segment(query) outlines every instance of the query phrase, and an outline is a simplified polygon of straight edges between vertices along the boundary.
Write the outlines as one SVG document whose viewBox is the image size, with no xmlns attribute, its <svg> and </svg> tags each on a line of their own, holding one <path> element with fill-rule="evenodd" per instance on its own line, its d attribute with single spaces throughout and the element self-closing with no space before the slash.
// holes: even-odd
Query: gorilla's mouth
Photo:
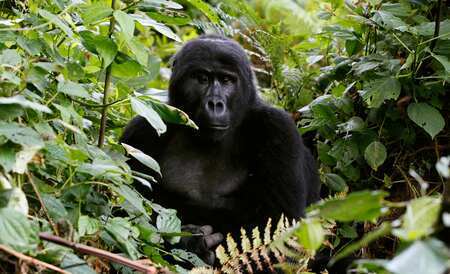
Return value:
<svg viewBox="0 0 450 274">
<path fill-rule="evenodd" d="M 227 130 L 229 127 L 229 125 L 225 124 L 211 124 L 213 125 L 208 125 L 207 127 L 208 129 L 217 130 Z"/>
</svg>

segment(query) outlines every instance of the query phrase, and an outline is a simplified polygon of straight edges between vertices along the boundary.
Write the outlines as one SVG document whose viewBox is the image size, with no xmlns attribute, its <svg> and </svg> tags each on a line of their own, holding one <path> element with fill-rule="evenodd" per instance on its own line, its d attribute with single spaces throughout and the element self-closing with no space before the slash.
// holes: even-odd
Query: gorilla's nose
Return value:
<svg viewBox="0 0 450 274">
<path fill-rule="evenodd" d="M 220 99 L 214 99 L 216 98 L 207 100 L 206 104 L 206 108 L 208 112 L 217 116 L 219 116 L 225 113 L 225 106 L 224 102 Z"/>
</svg>

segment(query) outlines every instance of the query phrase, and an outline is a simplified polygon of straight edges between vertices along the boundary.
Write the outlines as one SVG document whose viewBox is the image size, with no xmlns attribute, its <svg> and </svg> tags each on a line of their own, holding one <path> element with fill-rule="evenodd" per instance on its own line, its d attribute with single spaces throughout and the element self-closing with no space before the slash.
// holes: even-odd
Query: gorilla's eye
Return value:
<svg viewBox="0 0 450 274">
<path fill-rule="evenodd" d="M 229 84 L 235 81 L 235 78 L 229 75 L 222 75 L 220 79 L 221 82 L 225 84 Z"/>
<path fill-rule="evenodd" d="M 198 72 L 194 74 L 193 77 L 194 78 L 201 84 L 205 84 L 208 83 L 209 79 L 208 75 L 206 73 L 200 72 Z"/>
</svg>

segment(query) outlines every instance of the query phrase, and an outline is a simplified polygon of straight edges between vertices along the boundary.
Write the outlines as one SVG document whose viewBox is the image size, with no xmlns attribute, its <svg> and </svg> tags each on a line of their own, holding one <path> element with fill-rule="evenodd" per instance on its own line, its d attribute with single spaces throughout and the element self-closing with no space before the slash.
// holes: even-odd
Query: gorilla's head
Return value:
<svg viewBox="0 0 450 274">
<path fill-rule="evenodd" d="M 216 140 L 220 140 L 239 125 L 247 110 L 257 99 L 256 90 L 251 65 L 242 47 L 233 40 L 218 36 L 206 35 L 186 43 L 174 58 L 172 74 L 169 89 L 169 103 L 185 111 L 199 126 L 201 136 Z"/>
</svg>

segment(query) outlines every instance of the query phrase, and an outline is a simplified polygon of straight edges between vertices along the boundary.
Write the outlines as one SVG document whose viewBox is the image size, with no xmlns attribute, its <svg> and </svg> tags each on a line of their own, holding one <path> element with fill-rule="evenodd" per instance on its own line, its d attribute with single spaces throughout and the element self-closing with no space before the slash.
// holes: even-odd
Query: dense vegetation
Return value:
<svg viewBox="0 0 450 274">
<path fill-rule="evenodd" d="M 129 146 L 123 146 L 117 142 L 124 126 L 136 114 L 143 115 L 159 133 L 163 134 L 168 122 L 197 127 L 183 112 L 165 104 L 171 57 L 181 43 L 205 32 L 214 32 L 233 37 L 245 47 L 254 65 L 262 96 L 272 103 L 290 111 L 305 139 L 317 156 L 324 200 L 310 208 L 306 218 L 297 222 L 281 220 L 275 231 L 247 231 L 239 247 L 231 237 L 216 251 L 224 272 L 234 273 L 279 266 L 288 271 L 306 272 L 311 258 L 318 252 L 332 256 L 332 263 L 346 257 L 359 258 L 352 266 L 356 273 L 440 274 L 450 266 L 449 234 L 450 176 L 450 128 L 450 25 L 448 1 L 438 0 L 393 1 L 241 0 L 212 1 L 188 0 L 100 0 L 96 1 L 42 0 L 15 1 L 2 0 L 0 7 L 0 273 L 46 271 L 88 273 L 115 271 L 129 273 L 134 269 L 154 273 L 158 271 L 186 271 L 186 260 L 197 267 L 194 271 L 205 273 L 211 272 L 198 257 L 184 250 L 168 248 L 167 242 L 176 243 L 184 234 L 174 210 L 163 208 L 134 190 L 133 180 L 150 188 L 154 178 L 131 171 L 126 162 L 125 151 L 156 171 L 160 168 L 153 159 Z M 75 242 L 98 248 L 90 253 Z M 119 263 L 113 253 L 130 259 Z M 54 242 L 66 238 L 66 247 Z"/>
</svg>

